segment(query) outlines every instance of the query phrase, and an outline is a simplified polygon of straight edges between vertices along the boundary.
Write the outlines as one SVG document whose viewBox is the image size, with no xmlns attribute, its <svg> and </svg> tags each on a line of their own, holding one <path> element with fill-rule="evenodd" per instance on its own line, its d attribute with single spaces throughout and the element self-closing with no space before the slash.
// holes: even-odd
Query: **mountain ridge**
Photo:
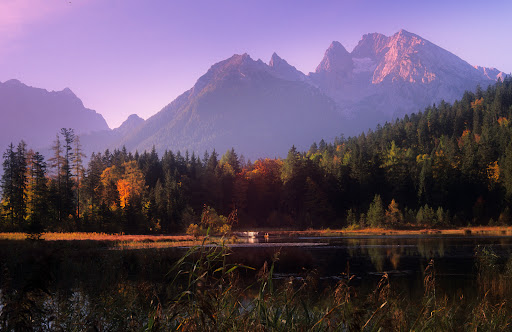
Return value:
<svg viewBox="0 0 512 332">
<path fill-rule="evenodd" d="M 54 139 L 56 134 L 64 127 L 74 129 L 76 134 L 82 134 L 102 130 L 111 130 L 102 115 L 91 109 L 86 108 L 81 100 L 68 88 L 58 91 L 53 91 L 29 86 L 16 79 L 11 79 L 4 83 L 0 82 L 0 108 L 2 112 L 4 121 L 0 122 L 0 144 L 4 150 L 10 142 L 15 143 L 24 139 L 29 145 L 35 148 L 40 148 L 50 144 Z"/>
<path fill-rule="evenodd" d="M 95 150 L 121 148 L 124 144 L 131 152 L 155 149 L 160 153 L 168 149 L 201 152 L 215 149 L 221 152 L 232 147 L 252 158 L 266 156 L 283 156 L 292 144 L 305 148 L 308 143 L 341 135 L 354 135 L 387 121 L 417 111 L 442 100 L 452 102 L 467 90 L 474 90 L 478 85 L 485 87 L 498 79 L 504 79 L 506 74 L 494 68 L 473 66 L 450 52 L 415 34 L 402 29 L 391 36 L 375 33 L 365 34 L 351 52 L 336 40 L 330 44 L 315 71 L 305 74 L 274 52 L 268 63 L 252 59 L 248 53 L 236 54 L 214 64 L 187 90 L 145 121 L 133 114 L 119 128 L 92 130 L 83 138 Z M 77 107 L 85 109 L 82 102 L 69 88 L 59 91 L 45 92 L 66 99 Z M 13 87 L 25 85 L 16 79 L 2 84 Z"/>
</svg>

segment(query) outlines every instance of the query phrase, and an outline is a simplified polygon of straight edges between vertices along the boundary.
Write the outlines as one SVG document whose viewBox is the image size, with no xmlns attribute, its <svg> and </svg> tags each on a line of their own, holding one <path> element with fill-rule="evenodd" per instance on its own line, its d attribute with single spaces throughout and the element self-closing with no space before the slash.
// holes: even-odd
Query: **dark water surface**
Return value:
<svg viewBox="0 0 512 332">
<path fill-rule="evenodd" d="M 456 287 L 469 287 L 476 276 L 475 251 L 477 247 L 487 247 L 497 255 L 499 263 L 505 264 L 512 252 L 512 236 L 435 236 L 431 235 L 417 236 L 389 236 L 325 237 L 271 237 L 267 239 L 240 239 L 238 243 L 228 246 L 232 252 L 229 257 L 230 262 L 244 264 L 259 270 L 266 261 L 269 265 L 275 260 L 275 278 L 300 277 L 312 272 L 321 280 L 335 280 L 348 271 L 361 281 L 378 279 L 384 274 L 414 286 L 423 279 L 423 272 L 431 259 L 435 262 L 436 275 L 439 282 Z M 70 241 L 34 243 L 26 241 L 0 241 L 0 263 L 3 270 L 2 281 L 8 280 L 17 287 L 22 287 L 25 282 L 43 279 L 49 287 L 74 287 L 80 285 L 107 286 L 120 280 L 148 282 L 163 282 L 175 261 L 190 248 L 174 248 L 111 250 L 108 244 L 94 241 Z"/>
<path fill-rule="evenodd" d="M 422 235 L 388 236 L 320 237 L 280 237 L 255 240 L 259 243 L 243 243 L 232 245 L 233 259 L 255 267 L 262 266 L 265 260 L 270 262 L 277 252 L 278 258 L 275 264 L 275 278 L 300 277 L 312 272 L 322 280 L 337 280 L 348 271 L 362 285 L 371 288 L 376 284 L 383 274 L 387 273 L 393 283 L 412 296 L 423 291 L 424 270 L 433 258 L 436 274 L 436 280 L 441 290 L 447 293 L 463 292 L 471 296 L 476 281 L 477 269 L 475 250 L 484 247 L 491 250 L 497 257 L 497 263 L 505 265 L 512 252 L 512 236 L 446 236 Z"/>
<path fill-rule="evenodd" d="M 175 272 L 170 272 L 175 262 L 187 252 L 190 248 L 171 248 L 112 250 L 111 244 L 94 241 L 69 241 L 39 242 L 4 240 L 0 242 L 0 318 L 16 319 L 25 315 L 21 322 L 30 321 L 37 316 L 39 325 L 46 324 L 49 331 L 56 324 L 66 329 L 79 321 L 87 325 L 91 317 L 100 317 L 102 321 L 93 323 L 99 326 L 107 326 L 106 330 L 124 329 L 127 317 L 133 317 L 133 321 L 144 322 L 155 307 L 155 303 L 170 303 L 173 291 L 180 288 L 178 284 L 170 286 Z M 499 265 L 498 270 L 503 271 L 506 266 L 512 267 L 512 236 L 465 236 L 389 236 L 328 237 L 276 237 L 241 240 L 237 243 L 229 246 L 228 262 L 252 266 L 256 270 L 240 269 L 239 277 L 242 282 L 251 283 L 257 278 L 258 271 L 266 262 L 268 267 L 274 264 L 274 281 L 283 283 L 291 278 L 298 280 L 316 280 L 320 289 L 326 289 L 349 274 L 359 293 L 371 292 L 384 274 L 388 275 L 390 284 L 396 292 L 409 299 L 422 296 L 424 271 L 430 261 L 434 261 L 437 292 L 453 297 L 462 294 L 467 298 L 474 296 L 478 290 L 477 284 L 478 268 L 475 253 L 483 248 L 492 253 L 492 264 Z"/>
</svg>

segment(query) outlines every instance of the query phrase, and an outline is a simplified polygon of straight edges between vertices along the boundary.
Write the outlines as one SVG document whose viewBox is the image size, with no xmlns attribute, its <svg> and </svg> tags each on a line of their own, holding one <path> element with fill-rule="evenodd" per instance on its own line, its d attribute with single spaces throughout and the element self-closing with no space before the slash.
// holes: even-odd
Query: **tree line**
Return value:
<svg viewBox="0 0 512 332">
<path fill-rule="evenodd" d="M 512 175 L 512 81 L 508 78 L 487 88 L 465 93 L 461 99 L 451 104 L 444 102 L 384 125 L 355 137 L 340 137 L 331 142 L 313 143 L 307 152 L 291 147 L 286 158 L 247 161 L 232 149 L 220 156 L 215 150 L 200 157 L 194 154 L 166 151 L 160 158 L 155 150 L 132 154 L 123 149 L 92 154 L 86 166 L 79 139 L 72 130 L 64 128 L 57 136 L 52 149 L 52 156 L 46 161 L 42 155 L 29 149 L 23 141 L 16 146 L 11 144 L 3 155 L 1 229 L 7 231 L 90 231 L 144 233 L 170 233 L 184 231 L 190 224 L 200 224 L 206 213 L 221 220 L 236 212 L 239 227 L 292 228 L 405 226 L 436 227 L 511 223 Z"/>
</svg>

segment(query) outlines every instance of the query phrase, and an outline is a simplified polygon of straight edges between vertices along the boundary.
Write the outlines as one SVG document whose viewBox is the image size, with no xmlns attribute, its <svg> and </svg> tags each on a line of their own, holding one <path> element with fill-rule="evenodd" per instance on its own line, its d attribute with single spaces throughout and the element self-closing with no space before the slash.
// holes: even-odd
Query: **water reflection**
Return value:
<svg viewBox="0 0 512 332">
<path fill-rule="evenodd" d="M 296 272 L 304 266 L 313 266 L 323 273 L 334 275 L 341 273 L 348 263 L 352 266 L 352 270 L 361 273 L 373 272 L 410 271 L 421 273 L 430 259 L 439 260 L 439 264 L 447 267 L 444 274 L 473 274 L 473 258 L 475 247 L 480 244 L 492 246 L 504 257 L 510 256 L 512 245 L 512 237 L 474 236 L 373 236 L 351 237 L 271 237 L 267 239 L 255 239 L 252 246 L 248 247 L 240 253 L 240 257 L 255 256 L 265 257 L 258 261 L 270 260 L 271 253 L 265 253 L 264 247 L 271 248 L 273 244 L 276 249 L 286 253 L 292 248 L 296 248 L 291 260 L 296 259 L 296 263 L 276 264 L 278 269 L 294 267 Z M 304 258 L 310 256 L 310 260 L 306 263 Z M 234 247 L 235 252 L 242 250 Z M 294 271 L 281 271 L 285 273 L 290 273 Z"/>
</svg>

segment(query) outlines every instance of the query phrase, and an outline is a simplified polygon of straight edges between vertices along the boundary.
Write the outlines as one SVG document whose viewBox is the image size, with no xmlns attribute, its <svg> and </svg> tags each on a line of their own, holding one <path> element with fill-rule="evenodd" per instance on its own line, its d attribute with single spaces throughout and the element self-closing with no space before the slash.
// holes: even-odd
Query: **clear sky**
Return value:
<svg viewBox="0 0 512 332">
<path fill-rule="evenodd" d="M 132 112 L 147 119 L 192 86 L 198 78 L 208 70 L 211 65 L 236 53 L 248 53 L 254 58 L 268 62 L 274 51 L 304 73 L 314 71 L 332 40 L 338 40 L 351 52 L 364 33 L 379 32 L 389 36 L 402 28 L 417 34 L 457 55 L 471 64 L 497 68 L 508 73 L 512 72 L 512 0 L 468 0 L 464 1 L 442 0 L 387 0 L 345 0 L 332 1 L 310 0 L 47 0 L 0 0 L 0 81 L 16 78 L 28 85 L 54 90 L 70 87 L 86 106 L 102 114 L 111 128 L 118 127 Z"/>
</svg>

